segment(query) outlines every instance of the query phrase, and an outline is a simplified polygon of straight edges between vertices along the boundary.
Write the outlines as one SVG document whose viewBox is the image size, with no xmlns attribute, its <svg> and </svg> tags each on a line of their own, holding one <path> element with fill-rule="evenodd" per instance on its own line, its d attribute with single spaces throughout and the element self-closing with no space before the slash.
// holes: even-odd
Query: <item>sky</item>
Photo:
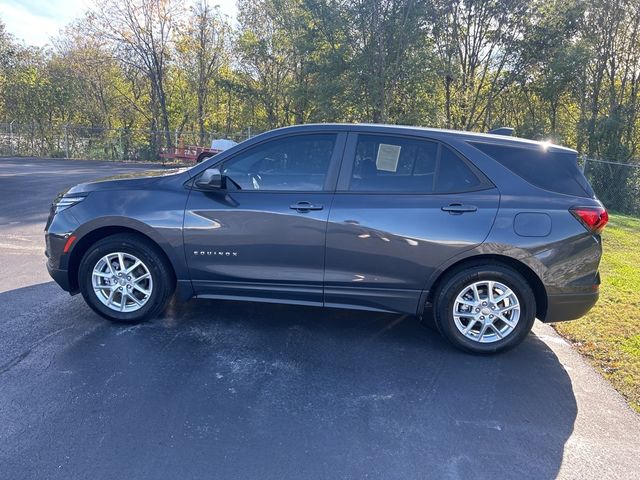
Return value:
<svg viewBox="0 0 640 480">
<path fill-rule="evenodd" d="M 86 10 L 92 6 L 92 0 L 0 0 L 0 20 L 6 25 L 7 31 L 28 45 L 43 46 L 50 43 L 50 38 L 57 35 L 62 28 L 74 19 L 81 16 Z M 221 12 L 235 18 L 236 13 L 236 0 L 211 0 L 212 5 L 220 5 Z"/>
</svg>

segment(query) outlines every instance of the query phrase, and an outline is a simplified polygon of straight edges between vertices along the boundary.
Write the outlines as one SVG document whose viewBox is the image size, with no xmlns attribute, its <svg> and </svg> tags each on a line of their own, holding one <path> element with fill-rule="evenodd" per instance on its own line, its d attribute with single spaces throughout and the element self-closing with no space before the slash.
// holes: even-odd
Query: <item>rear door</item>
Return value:
<svg viewBox="0 0 640 480">
<path fill-rule="evenodd" d="M 370 134 L 349 134 L 337 188 L 328 219 L 324 299 L 326 305 L 365 308 L 411 313 L 415 313 L 426 282 L 438 266 L 460 253 L 481 243 L 488 235 L 497 212 L 499 200 L 499 192 L 477 169 L 448 146 L 438 142 L 416 137 Z"/>
<path fill-rule="evenodd" d="M 322 286 L 324 262 L 326 225 L 346 133 L 305 133 L 275 138 L 251 147 L 224 161 L 222 165 L 216 165 L 227 178 L 227 189 L 213 192 L 194 189 L 190 195 L 185 213 L 184 230 L 185 251 L 193 285 L 198 296 L 239 298 L 300 303 L 322 304 Z"/>
</svg>

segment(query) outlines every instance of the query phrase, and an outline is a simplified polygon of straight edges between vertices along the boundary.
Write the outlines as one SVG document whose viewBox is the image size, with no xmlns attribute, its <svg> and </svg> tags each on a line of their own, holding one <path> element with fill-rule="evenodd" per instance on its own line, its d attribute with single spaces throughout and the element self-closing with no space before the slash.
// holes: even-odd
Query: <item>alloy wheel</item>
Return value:
<svg viewBox="0 0 640 480">
<path fill-rule="evenodd" d="M 456 327 L 466 338 L 479 343 L 492 343 L 502 340 L 511 334 L 517 326 L 521 311 L 519 299 L 511 288 L 501 282 L 487 280 L 475 282 L 463 288 L 455 299 L 453 307 L 453 316 Z"/>
<path fill-rule="evenodd" d="M 120 252 L 114 252 L 103 256 L 95 265 L 92 272 L 92 284 L 95 294 L 102 303 L 112 310 L 119 312 L 135 312 L 144 306 L 151 296 L 153 289 L 153 281 L 148 267 L 138 258 L 130 253 Z"/>
</svg>

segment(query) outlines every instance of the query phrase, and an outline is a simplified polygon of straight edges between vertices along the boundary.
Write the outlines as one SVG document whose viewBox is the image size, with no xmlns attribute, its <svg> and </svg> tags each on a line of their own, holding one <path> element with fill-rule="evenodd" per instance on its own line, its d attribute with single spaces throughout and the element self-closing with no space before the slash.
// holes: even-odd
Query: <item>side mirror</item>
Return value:
<svg viewBox="0 0 640 480">
<path fill-rule="evenodd" d="M 204 189 L 219 189 L 223 188 L 223 176 L 218 168 L 210 168 L 206 170 L 196 179 L 195 184 L 196 187 Z"/>
</svg>

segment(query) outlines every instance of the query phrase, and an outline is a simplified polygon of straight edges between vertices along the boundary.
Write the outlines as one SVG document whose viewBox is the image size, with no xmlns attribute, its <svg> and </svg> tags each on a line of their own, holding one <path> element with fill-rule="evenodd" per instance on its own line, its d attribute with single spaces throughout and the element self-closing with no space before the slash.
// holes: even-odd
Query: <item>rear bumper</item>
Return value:
<svg viewBox="0 0 640 480">
<path fill-rule="evenodd" d="M 549 295 L 547 301 L 547 308 L 545 316 L 541 320 L 547 323 L 558 322 L 572 320 L 579 318 L 586 314 L 594 305 L 597 302 L 599 295 L 598 291 L 586 293 L 578 293 Z"/>
</svg>

